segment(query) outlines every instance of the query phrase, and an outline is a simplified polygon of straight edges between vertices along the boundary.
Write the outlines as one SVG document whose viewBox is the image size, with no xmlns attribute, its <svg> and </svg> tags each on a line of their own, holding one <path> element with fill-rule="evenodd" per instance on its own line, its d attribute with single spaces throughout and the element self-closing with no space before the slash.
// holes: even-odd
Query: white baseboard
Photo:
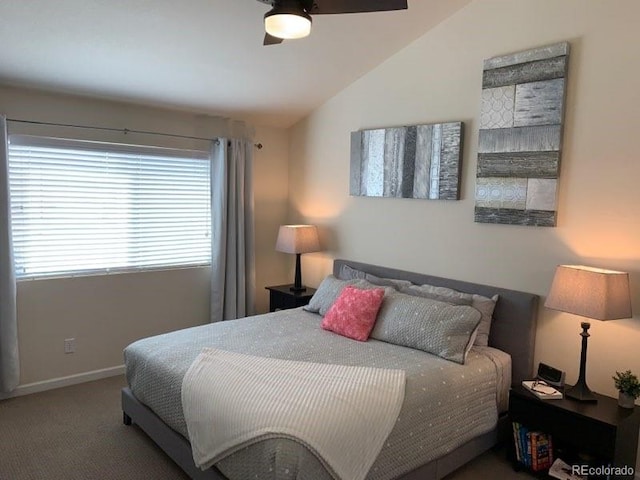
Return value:
<svg viewBox="0 0 640 480">
<path fill-rule="evenodd" d="M 125 370 L 124 364 L 118 366 L 97 370 L 41 381 L 18 386 L 15 390 L 9 393 L 0 393 L 0 400 L 36 393 L 59 388 L 78 384 L 115 376 L 124 374 Z"/>
</svg>

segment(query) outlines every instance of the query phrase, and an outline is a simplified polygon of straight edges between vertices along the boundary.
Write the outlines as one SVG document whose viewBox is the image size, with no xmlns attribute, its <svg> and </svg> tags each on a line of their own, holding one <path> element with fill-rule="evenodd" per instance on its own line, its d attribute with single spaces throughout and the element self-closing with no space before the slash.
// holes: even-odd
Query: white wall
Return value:
<svg viewBox="0 0 640 480">
<path fill-rule="evenodd" d="M 136 339 L 173 330 L 206 323 L 209 316 L 209 268 L 184 269 L 76 278 L 23 281 L 18 283 L 18 323 L 22 386 L 121 365 L 123 348 Z M 229 122 L 213 117 L 74 96 L 62 95 L 9 87 L 0 87 L 0 111 L 10 118 L 152 131 L 208 138 L 229 133 Z M 278 226 L 286 220 L 288 205 L 288 132 L 281 129 L 262 127 L 256 129 L 255 140 L 265 147 L 255 151 L 256 276 L 257 307 L 260 312 L 268 311 L 268 298 L 264 285 L 286 282 L 289 276 L 288 265 L 274 249 Z M 160 137 L 99 133 L 95 131 L 29 126 L 10 122 L 10 133 L 32 133 L 46 135 L 68 135 L 72 138 L 98 138 L 108 141 L 157 144 L 170 147 L 207 148 L 206 142 L 197 142 Z M 77 353 L 64 355 L 63 340 L 70 337 L 77 338 Z"/>
<path fill-rule="evenodd" d="M 331 99 L 292 129 L 290 182 L 292 218 L 321 225 L 327 253 L 304 256 L 305 269 L 314 285 L 329 271 L 332 257 L 341 257 L 532 292 L 545 297 L 557 263 L 577 263 L 630 271 L 634 319 L 606 322 L 592 321 L 587 374 L 590 388 L 607 395 L 616 395 L 611 377 L 616 370 L 630 369 L 640 375 L 640 226 L 640 152 L 637 139 L 640 120 L 640 64 L 638 58 L 640 3 L 635 0 L 604 1 L 600 0 L 476 0 Z M 474 223 L 474 192 L 483 59 L 566 40 L 571 43 L 571 51 L 557 228 L 538 228 Z M 358 129 L 460 120 L 466 123 L 462 180 L 462 200 L 449 202 L 405 199 L 359 198 L 349 197 L 350 132 Z M 581 318 L 541 308 L 535 358 L 567 371 L 567 381 L 574 382 L 578 374 Z"/>
<path fill-rule="evenodd" d="M 290 200 L 293 220 L 319 224 L 327 253 L 302 256 L 308 284 L 315 285 L 330 271 L 332 258 L 340 257 L 532 292 L 545 297 L 557 263 L 577 263 L 630 271 L 634 319 L 607 322 L 593 321 L 589 343 L 587 377 L 592 390 L 615 397 L 616 393 L 611 377 L 616 371 L 630 369 L 640 376 L 640 188 L 640 163 L 637 134 L 640 117 L 640 64 L 638 58 L 640 3 L 635 0 L 604 1 L 600 0 L 476 0 L 340 93 L 291 130 Z M 479 224 L 473 222 L 475 177 L 483 59 L 566 40 L 571 43 L 571 49 L 557 228 L 542 228 Z M 358 129 L 459 120 L 466 122 L 462 180 L 462 200 L 453 202 L 349 197 L 349 172 L 350 132 Z M 535 358 L 567 371 L 567 382 L 574 382 L 578 375 L 581 318 L 540 308 Z"/>
</svg>

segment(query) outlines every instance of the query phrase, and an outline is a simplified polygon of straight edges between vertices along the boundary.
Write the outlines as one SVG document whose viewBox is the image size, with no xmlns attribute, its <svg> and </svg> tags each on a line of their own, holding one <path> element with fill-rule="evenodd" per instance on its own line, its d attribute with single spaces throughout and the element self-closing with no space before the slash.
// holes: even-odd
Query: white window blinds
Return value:
<svg viewBox="0 0 640 480">
<path fill-rule="evenodd" d="M 210 260 L 210 160 L 208 152 L 178 150 L 14 135 L 10 137 L 9 154 L 11 205 L 15 263 L 18 278 L 88 274 L 208 264 Z"/>
</svg>

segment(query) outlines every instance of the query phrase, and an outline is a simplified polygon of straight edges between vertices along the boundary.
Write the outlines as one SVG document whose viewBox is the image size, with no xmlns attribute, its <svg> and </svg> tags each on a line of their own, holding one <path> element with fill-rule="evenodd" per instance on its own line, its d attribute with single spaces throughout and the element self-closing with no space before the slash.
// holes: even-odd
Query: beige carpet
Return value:
<svg viewBox="0 0 640 480">
<path fill-rule="evenodd" d="M 187 480 L 187 476 L 138 428 L 123 426 L 120 405 L 120 390 L 125 384 L 124 378 L 120 376 L 36 394 L 0 401 L 0 480 L 129 480 L 146 479 Z M 447 477 L 447 480 L 466 480 L 487 478 L 512 479 L 531 479 L 526 473 L 516 474 L 504 459 L 504 453 L 499 450 L 489 452 Z"/>
</svg>

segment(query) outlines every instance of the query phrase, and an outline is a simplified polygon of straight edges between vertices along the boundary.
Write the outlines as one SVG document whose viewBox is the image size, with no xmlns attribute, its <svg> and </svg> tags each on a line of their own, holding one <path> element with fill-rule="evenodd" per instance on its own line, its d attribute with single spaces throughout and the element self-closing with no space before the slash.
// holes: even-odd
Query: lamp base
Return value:
<svg viewBox="0 0 640 480">
<path fill-rule="evenodd" d="M 565 397 L 582 402 L 587 402 L 596 403 L 597 399 L 585 383 L 579 380 L 574 386 L 569 388 L 565 390 Z"/>
<path fill-rule="evenodd" d="M 589 335 L 588 331 L 590 327 L 590 323 L 586 322 L 581 322 L 581 326 L 583 330 L 581 334 L 582 339 L 580 367 L 579 377 L 576 384 L 565 391 L 565 397 L 582 402 L 590 402 L 594 403 L 598 401 L 592 392 L 591 392 L 586 383 L 586 369 L 587 347 L 587 343 Z"/>
<path fill-rule="evenodd" d="M 295 277 L 293 286 L 290 287 L 290 291 L 298 293 L 298 292 L 302 292 L 306 290 L 306 286 L 302 285 L 301 276 L 301 254 L 297 252 L 296 256 Z"/>
</svg>

